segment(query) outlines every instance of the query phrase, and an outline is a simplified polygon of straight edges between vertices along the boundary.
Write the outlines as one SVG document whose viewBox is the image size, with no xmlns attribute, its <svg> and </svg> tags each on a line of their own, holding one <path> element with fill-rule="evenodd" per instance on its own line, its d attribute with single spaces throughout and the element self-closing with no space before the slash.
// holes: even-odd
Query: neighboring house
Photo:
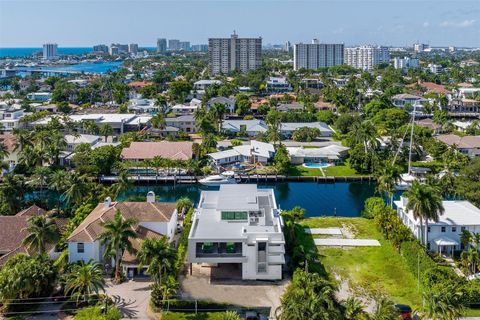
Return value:
<svg viewBox="0 0 480 320">
<path fill-rule="evenodd" d="M 45 210 L 34 205 L 19 212 L 13 216 L 0 216 L 0 266 L 6 263 L 12 257 L 19 253 L 30 255 L 32 253 L 23 244 L 24 240 L 29 233 L 24 229 L 28 227 L 28 219 L 33 216 L 45 214 Z M 55 251 L 55 244 L 47 244 L 46 249 L 47 254 L 52 260 L 57 258 L 60 253 Z M 55 221 L 58 227 L 61 228 L 68 222 L 66 219 L 56 219 Z"/>
<path fill-rule="evenodd" d="M 410 106 L 413 111 L 413 107 L 417 108 L 417 112 L 423 110 L 423 105 L 429 100 L 422 98 L 422 97 L 410 94 L 405 93 L 403 94 L 399 94 L 395 95 L 391 98 L 393 103 L 396 107 L 405 108 L 406 106 Z"/>
<path fill-rule="evenodd" d="M 193 114 L 194 113 L 201 107 L 201 100 L 196 99 L 194 98 L 187 104 L 179 104 L 172 107 L 171 111 L 177 115 Z"/>
<path fill-rule="evenodd" d="M 93 121 L 96 125 L 100 127 L 105 124 L 110 125 L 113 129 L 115 134 L 120 134 L 130 130 L 137 131 L 148 124 L 151 120 L 151 116 L 144 115 L 142 116 L 134 114 L 101 113 L 103 114 L 76 114 L 68 116 L 69 120 L 77 124 L 79 129 L 83 131 L 83 121 Z M 31 125 L 46 125 L 51 121 L 53 117 L 48 117 L 32 122 Z M 56 117 L 62 122 L 64 122 L 62 118 Z"/>
<path fill-rule="evenodd" d="M 27 99 L 33 101 L 41 102 L 45 102 L 50 101 L 52 97 L 52 93 L 48 92 L 33 92 L 27 94 Z"/>
<path fill-rule="evenodd" d="M 251 137 L 254 137 L 260 133 L 265 133 L 268 129 L 267 124 L 262 120 L 252 119 L 254 120 L 224 120 L 222 123 L 222 128 L 224 131 L 228 131 L 232 133 L 244 133 Z"/>
<path fill-rule="evenodd" d="M 87 144 L 91 147 L 92 147 L 99 142 L 100 142 L 104 139 L 102 137 L 95 135 L 84 134 L 80 134 L 76 136 L 68 134 L 64 136 L 67 143 L 67 146 L 66 151 L 71 151 L 73 152 L 78 145 L 83 144 Z"/>
<path fill-rule="evenodd" d="M 474 99 L 460 98 L 453 98 L 446 107 L 447 111 L 451 113 L 467 113 L 476 114 L 480 113 L 480 101 Z"/>
<path fill-rule="evenodd" d="M 433 120 L 429 118 L 425 118 L 416 122 L 417 125 L 433 130 L 434 134 L 436 134 L 440 133 L 442 126 L 433 122 Z"/>
<path fill-rule="evenodd" d="M 137 113 L 152 113 L 158 111 L 158 106 L 155 105 L 155 101 L 152 99 L 131 99 L 129 102 L 128 106 L 128 110 Z"/>
<path fill-rule="evenodd" d="M 133 247 L 138 251 L 141 247 L 142 240 L 149 238 L 155 238 L 167 237 L 169 241 L 173 240 L 177 224 L 177 212 L 175 203 L 163 202 L 156 202 L 154 193 L 150 191 L 147 196 L 147 202 L 112 202 L 108 196 L 103 203 L 98 204 L 95 208 L 71 234 L 67 239 L 69 256 L 69 262 L 85 261 L 86 262 L 93 260 L 99 262 L 108 262 L 104 259 L 105 247 L 98 238 L 104 231 L 102 223 L 113 219 L 118 209 L 124 219 L 134 218 L 137 222 L 133 228 L 136 231 L 138 238 L 132 240 Z M 146 267 L 140 270 L 138 269 L 139 264 L 135 256 L 127 252 L 123 252 L 122 261 L 123 272 L 130 278 L 135 276 L 144 274 Z"/>
<path fill-rule="evenodd" d="M 208 154 L 208 157 L 213 161 L 216 166 L 220 166 L 239 162 L 260 163 L 265 164 L 273 160 L 275 150 L 273 145 L 268 143 L 252 140 L 248 146 L 248 144 L 239 146 L 236 146 L 231 149 L 226 150 Z"/>
<path fill-rule="evenodd" d="M 472 121 L 455 121 L 451 123 L 455 128 L 457 130 L 463 132 L 465 132 L 472 123 Z"/>
<path fill-rule="evenodd" d="M 227 112 L 232 113 L 236 112 L 235 111 L 235 99 L 232 99 L 224 97 L 213 97 L 215 98 L 211 98 L 207 103 L 207 110 L 208 110 L 216 103 L 225 105 Z"/>
<path fill-rule="evenodd" d="M 285 77 L 269 77 L 269 78 L 266 83 L 266 91 L 270 93 L 278 93 L 278 92 L 282 93 L 287 92 L 291 92 L 292 88 Z"/>
<path fill-rule="evenodd" d="M 339 145 L 329 145 L 329 146 L 317 148 L 290 147 L 286 147 L 289 154 L 291 163 L 293 164 L 314 163 L 325 163 L 336 164 L 342 161 L 345 156 L 350 148 Z"/>
<path fill-rule="evenodd" d="M 9 166 L 9 168 L 6 172 L 11 172 L 15 167 L 18 163 L 19 159 L 19 154 L 20 150 L 19 149 L 15 150 L 16 144 L 16 140 L 17 142 L 15 135 L 8 133 L 4 134 L 0 134 L 0 141 L 5 147 L 9 155 L 5 157 L 1 160 L 7 162 Z"/>
<path fill-rule="evenodd" d="M 302 111 L 305 109 L 304 105 L 296 102 L 292 103 L 289 103 L 279 104 L 276 109 L 281 112 L 298 111 Z"/>
<path fill-rule="evenodd" d="M 468 201 L 441 201 L 445 211 L 439 218 L 438 222 L 431 220 L 428 221 L 428 239 L 427 248 L 431 251 L 448 255 L 452 255 L 454 251 L 462 250 L 463 246 L 460 239 L 463 230 L 467 230 L 473 233 L 480 233 L 480 209 L 476 207 Z M 411 210 L 407 212 L 406 207 L 408 202 L 407 198 L 401 197 L 399 201 L 394 202 L 397 208 L 398 216 L 402 221 L 413 233 L 416 238 L 422 239 L 422 233 L 425 234 L 425 228 L 420 225 L 420 221 L 414 218 Z"/>
<path fill-rule="evenodd" d="M 142 161 L 148 159 L 152 159 L 155 157 L 160 157 L 164 159 L 177 160 L 187 160 L 192 159 L 193 155 L 192 148 L 193 142 L 185 141 L 179 142 L 161 141 L 159 142 L 132 142 L 129 147 L 123 149 L 120 156 L 122 160 L 127 160 Z"/>
<path fill-rule="evenodd" d="M 214 85 L 221 85 L 222 83 L 222 81 L 218 80 L 199 80 L 194 83 L 194 89 L 197 90 L 206 90 L 209 86 Z"/>
<path fill-rule="evenodd" d="M 2 130 L 5 131 L 13 131 L 13 129 L 18 129 L 22 127 L 23 125 L 21 121 L 21 119 L 24 115 L 24 110 L 19 107 L 15 106 L 9 106 L 5 108 L 0 108 L 0 125 L 2 126 Z"/>
<path fill-rule="evenodd" d="M 195 133 L 197 132 L 196 123 L 194 115 L 182 115 L 177 117 L 171 118 L 165 118 L 165 123 L 167 127 L 173 127 L 188 133 Z"/>
<path fill-rule="evenodd" d="M 460 152 L 467 155 L 472 158 L 476 156 L 480 156 L 480 136 L 466 136 L 462 137 L 452 134 L 446 135 L 439 135 L 435 137 L 435 138 L 444 143 L 450 146 L 456 146 Z"/>
<path fill-rule="evenodd" d="M 300 122 L 296 123 L 282 123 L 280 128 L 280 132 L 285 138 L 290 139 L 292 136 L 294 131 L 298 129 L 306 127 L 309 128 L 315 128 L 319 129 L 320 133 L 319 137 L 331 137 L 333 133 L 333 131 L 326 123 L 320 122 L 307 122 L 303 123 Z"/>
<path fill-rule="evenodd" d="M 221 268 L 223 264 L 237 265 L 241 271 L 241 278 L 245 280 L 277 280 L 282 279 L 282 267 L 285 263 L 285 239 L 282 231 L 283 223 L 277 206 L 273 189 L 258 189 L 256 184 L 240 184 L 238 185 L 221 185 L 219 191 L 202 191 L 198 206 L 194 213 L 192 225 L 188 239 L 188 259 L 190 263 L 200 263 L 214 264 Z"/>
<path fill-rule="evenodd" d="M 41 105 L 35 105 L 34 108 L 36 112 L 47 111 L 51 113 L 56 113 L 58 108 L 57 109 L 57 105 L 55 104 Z"/>
</svg>

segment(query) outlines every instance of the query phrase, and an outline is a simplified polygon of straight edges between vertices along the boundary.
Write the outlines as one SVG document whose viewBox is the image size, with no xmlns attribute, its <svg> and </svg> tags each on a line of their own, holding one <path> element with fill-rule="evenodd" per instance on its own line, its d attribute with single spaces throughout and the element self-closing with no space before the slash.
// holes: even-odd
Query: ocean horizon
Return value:
<svg viewBox="0 0 480 320">
<path fill-rule="evenodd" d="M 41 53 L 43 49 L 40 47 L 0 47 L 0 58 L 9 57 L 18 57 L 16 58 L 25 57 L 29 57 L 36 53 Z M 89 53 L 93 52 L 93 47 L 58 47 L 58 55 L 76 55 Z M 139 50 L 154 50 L 157 48 L 151 47 L 140 47 Z"/>
</svg>

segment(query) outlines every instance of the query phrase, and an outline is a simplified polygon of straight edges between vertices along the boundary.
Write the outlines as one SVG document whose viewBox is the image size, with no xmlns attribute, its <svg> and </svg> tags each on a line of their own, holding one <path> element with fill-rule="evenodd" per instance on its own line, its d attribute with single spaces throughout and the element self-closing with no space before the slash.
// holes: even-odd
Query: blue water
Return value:
<svg viewBox="0 0 480 320">
<path fill-rule="evenodd" d="M 35 53 L 39 53 L 42 52 L 42 48 L 0 48 L 0 57 L 28 57 Z M 93 47 L 59 47 L 57 52 L 61 55 L 79 55 L 89 53 L 93 51 Z"/>
<path fill-rule="evenodd" d="M 80 63 L 71 65 L 55 66 L 41 67 L 41 69 L 46 70 L 52 70 L 73 71 L 77 71 L 91 73 L 101 73 L 99 74 L 105 73 L 109 71 L 116 71 L 122 66 L 123 62 L 119 61 L 103 61 L 105 62 L 93 63 Z M 38 67 L 34 68 L 38 70 Z"/>
<path fill-rule="evenodd" d="M 309 168 L 322 168 L 327 167 L 330 165 L 326 163 L 304 163 L 303 166 Z"/>
<path fill-rule="evenodd" d="M 263 183 L 259 184 L 259 188 L 273 188 L 276 198 L 277 204 L 283 209 L 290 209 L 296 206 L 306 209 L 306 216 L 310 217 L 317 216 L 331 216 L 335 214 L 338 216 L 353 217 L 359 216 L 363 208 L 365 199 L 373 195 L 375 191 L 375 184 L 355 182 L 343 183 L 290 182 L 288 183 L 281 183 Z M 165 185 L 156 185 L 136 186 L 132 187 L 126 192 L 120 195 L 118 200 L 131 201 L 145 201 L 147 192 L 153 190 L 157 196 L 157 200 L 170 202 L 175 201 L 182 197 L 189 197 L 195 204 L 199 199 L 201 190 L 215 190 L 215 188 L 209 188 L 199 185 L 177 184 L 175 187 L 169 183 Z"/>
</svg>

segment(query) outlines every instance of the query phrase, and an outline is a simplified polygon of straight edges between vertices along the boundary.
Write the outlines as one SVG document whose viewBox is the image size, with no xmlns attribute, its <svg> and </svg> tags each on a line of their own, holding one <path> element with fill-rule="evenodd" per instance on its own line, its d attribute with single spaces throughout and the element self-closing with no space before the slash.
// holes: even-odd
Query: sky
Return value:
<svg viewBox="0 0 480 320">
<path fill-rule="evenodd" d="M 155 47 L 157 38 L 178 39 L 196 44 L 207 43 L 208 37 L 228 37 L 234 29 L 240 37 L 262 37 L 264 44 L 282 44 L 289 39 L 292 43 L 309 42 L 315 37 L 323 43 L 344 43 L 348 46 L 366 44 L 401 46 L 411 45 L 416 42 L 428 43 L 432 46 L 457 46 L 480 47 L 480 0 L 334 0 L 209 0 L 172 1 L 160 0 L 0 0 L 0 47 L 38 47 L 47 42 L 57 43 L 61 47 L 76 47 L 115 43 L 137 43 L 142 46 Z"/>
</svg>

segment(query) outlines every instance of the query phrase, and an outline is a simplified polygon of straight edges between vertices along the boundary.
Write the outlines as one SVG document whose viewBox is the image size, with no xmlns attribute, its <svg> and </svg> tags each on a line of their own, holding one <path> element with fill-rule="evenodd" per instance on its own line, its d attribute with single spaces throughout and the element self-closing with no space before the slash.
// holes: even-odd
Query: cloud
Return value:
<svg viewBox="0 0 480 320">
<path fill-rule="evenodd" d="M 423 27 L 425 27 L 426 28 L 430 26 L 429 21 L 428 23 L 427 21 L 423 23 Z"/>
<path fill-rule="evenodd" d="M 441 27 L 448 27 L 465 28 L 473 26 L 475 24 L 476 20 L 472 19 L 470 20 L 457 21 L 453 21 L 447 20 L 449 21 L 444 21 L 441 23 L 440 24 Z"/>
</svg>

